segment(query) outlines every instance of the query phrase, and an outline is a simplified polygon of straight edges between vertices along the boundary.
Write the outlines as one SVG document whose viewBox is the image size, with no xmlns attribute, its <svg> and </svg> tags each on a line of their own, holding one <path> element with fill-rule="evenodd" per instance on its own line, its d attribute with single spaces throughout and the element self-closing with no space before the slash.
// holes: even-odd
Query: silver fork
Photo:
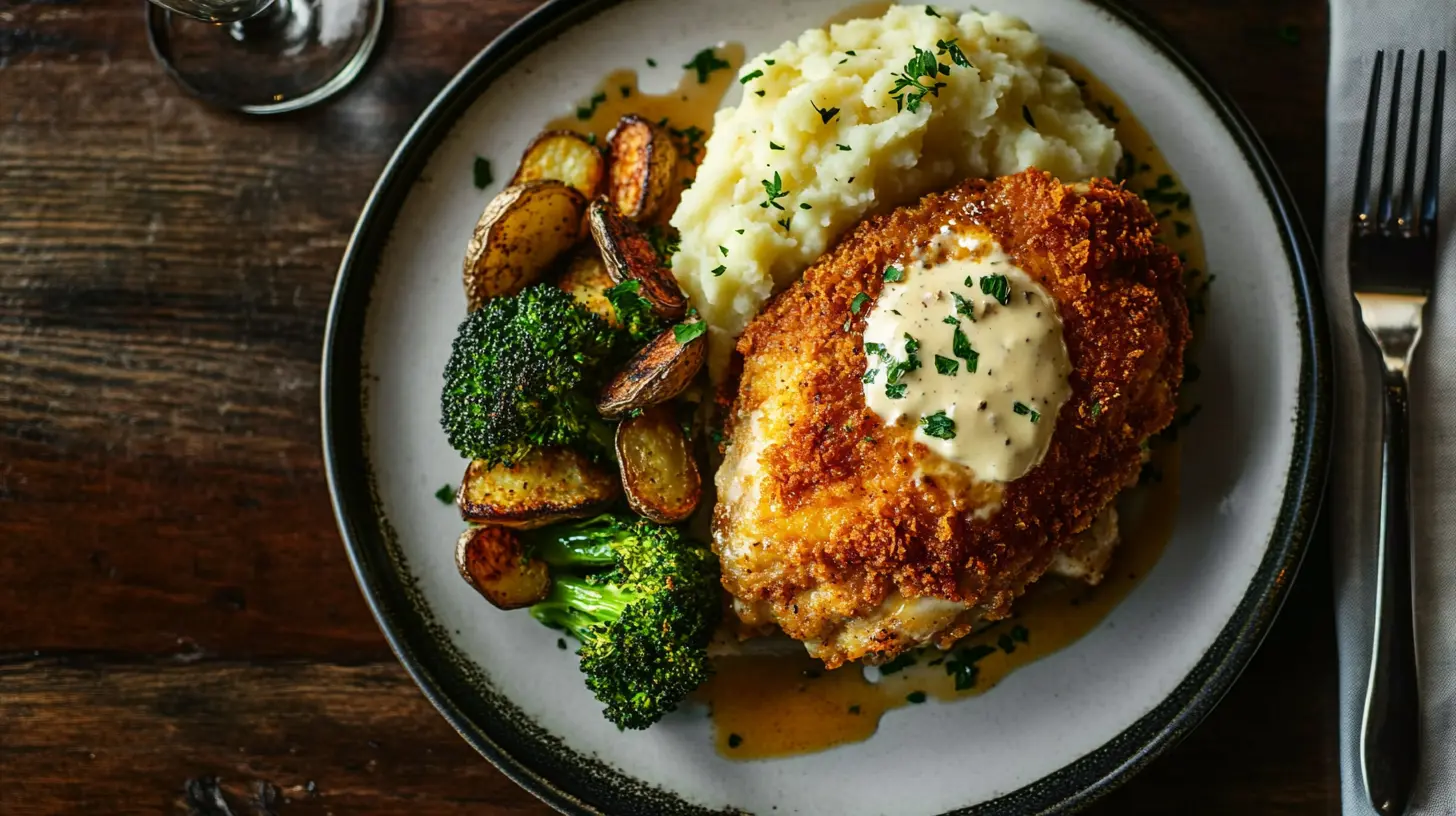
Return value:
<svg viewBox="0 0 1456 816">
<path fill-rule="evenodd" d="M 1385 51 L 1376 54 L 1359 157 L 1349 258 L 1351 282 L 1363 324 L 1382 357 L 1384 405 L 1376 624 L 1361 736 L 1362 773 L 1367 795 L 1378 813 L 1393 816 L 1406 812 L 1418 766 L 1419 709 L 1412 597 L 1412 508 L 1409 487 L 1409 433 L 1408 370 L 1422 331 L 1422 312 L 1434 286 L 1437 254 L 1438 185 L 1446 52 L 1437 54 L 1424 179 L 1421 184 L 1419 212 L 1415 208 L 1417 162 L 1425 52 L 1417 55 L 1408 140 L 1398 202 L 1394 177 L 1404 50 L 1396 52 L 1380 182 L 1372 213 L 1371 180 Z"/>
</svg>

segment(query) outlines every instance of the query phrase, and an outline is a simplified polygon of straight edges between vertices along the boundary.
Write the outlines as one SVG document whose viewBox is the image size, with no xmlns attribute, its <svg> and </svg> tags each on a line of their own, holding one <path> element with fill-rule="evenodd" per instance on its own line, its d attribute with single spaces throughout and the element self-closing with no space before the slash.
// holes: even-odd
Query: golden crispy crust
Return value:
<svg viewBox="0 0 1456 816">
<path fill-rule="evenodd" d="M 931 596 L 976 606 L 990 619 L 1007 615 L 1011 601 L 1043 573 L 1058 545 L 1083 528 L 1139 470 L 1141 443 L 1172 421 L 1189 330 L 1181 265 L 1171 252 L 1153 240 L 1157 224 L 1144 202 L 1110 181 L 1096 181 L 1073 192 L 1045 173 L 1030 171 L 989 182 L 971 181 L 908 207 L 866 220 L 769 303 L 743 334 L 736 348 L 742 367 L 727 423 L 729 468 L 736 466 L 733 446 L 759 446 L 751 468 L 758 485 L 751 501 L 722 501 L 715 514 L 715 548 L 750 557 L 724 557 L 724 584 L 749 622 L 775 621 L 792 636 L 813 642 L 827 637 L 847 619 L 869 615 L 896 590 L 905 597 Z M 860 378 L 866 367 L 861 334 L 870 308 L 853 317 L 849 303 L 860 291 L 877 298 L 887 264 L 903 263 L 944 225 L 970 223 L 986 228 L 1019 265 L 1057 301 L 1072 367 L 1072 396 L 1062 407 L 1048 454 L 1029 474 L 1003 486 L 975 485 L 944 469 L 916 481 L 932 455 L 903 429 L 886 427 L 865 405 Z M 860 654 L 819 650 L 830 665 L 859 657 L 886 658 L 906 645 L 885 630 Z M 998 491 L 1002 509 L 988 518 L 975 519 L 976 506 L 995 501 Z"/>
</svg>

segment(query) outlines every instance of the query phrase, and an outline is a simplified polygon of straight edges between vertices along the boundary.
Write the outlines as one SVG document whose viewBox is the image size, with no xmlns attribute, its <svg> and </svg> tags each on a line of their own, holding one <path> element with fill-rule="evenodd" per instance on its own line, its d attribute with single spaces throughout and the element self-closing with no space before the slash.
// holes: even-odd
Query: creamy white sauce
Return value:
<svg viewBox="0 0 1456 816">
<path fill-rule="evenodd" d="M 866 319 L 864 338 L 867 368 L 863 387 L 867 406 L 887 424 L 914 425 L 915 439 L 946 459 L 969 468 L 981 481 L 1010 482 L 1039 464 L 1049 447 L 1059 409 L 1070 395 L 1070 363 L 1055 302 L 988 235 L 964 227 L 945 230 L 918 258 L 897 267 L 902 280 L 888 280 Z M 1004 305 L 997 296 L 1002 278 L 1008 290 Z"/>
</svg>

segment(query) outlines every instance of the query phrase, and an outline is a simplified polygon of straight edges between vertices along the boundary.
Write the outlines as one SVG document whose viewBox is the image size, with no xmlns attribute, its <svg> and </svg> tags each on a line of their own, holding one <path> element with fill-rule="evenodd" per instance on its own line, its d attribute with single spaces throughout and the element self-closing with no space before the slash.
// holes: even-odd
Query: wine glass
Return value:
<svg viewBox="0 0 1456 816">
<path fill-rule="evenodd" d="M 337 93 L 360 73 L 377 41 L 384 16 L 384 0 L 152 0 L 148 7 L 148 32 L 153 51 L 171 76 L 192 94 L 221 107 L 250 114 L 282 113 L 308 107 Z"/>
</svg>

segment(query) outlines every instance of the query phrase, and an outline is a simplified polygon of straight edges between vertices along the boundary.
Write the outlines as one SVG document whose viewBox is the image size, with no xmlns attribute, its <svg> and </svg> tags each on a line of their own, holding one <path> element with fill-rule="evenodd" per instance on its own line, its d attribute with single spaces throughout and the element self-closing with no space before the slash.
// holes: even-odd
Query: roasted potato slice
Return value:
<svg viewBox="0 0 1456 816">
<path fill-rule="evenodd" d="M 674 178 L 678 155 L 670 136 L 664 128 L 636 115 L 628 115 L 621 119 L 608 137 L 608 150 L 610 155 L 608 193 L 612 202 L 628 218 L 634 221 L 643 221 L 655 215 L 663 204 Z"/>
<path fill-rule="evenodd" d="M 512 466 L 488 466 L 481 460 L 471 461 L 457 493 L 457 505 L 465 521 L 521 529 L 531 529 L 567 519 L 590 515 L 603 509 L 620 494 L 620 486 L 614 476 L 582 454 L 568 448 L 550 448 L 531 453 Z"/>
<path fill-rule="evenodd" d="M 648 238 L 637 225 L 626 218 L 607 200 L 599 198 L 591 203 L 588 212 L 589 228 L 613 283 L 633 278 L 641 283 L 639 292 L 652 306 L 654 313 L 667 320 L 677 320 L 683 316 L 687 307 L 687 301 L 670 270 L 664 266 Z"/>
<path fill-rule="evenodd" d="M 604 293 L 615 284 L 607 271 L 597 247 L 589 242 L 578 248 L 556 285 L 573 296 L 578 304 L 605 320 L 615 328 L 621 328 L 615 309 Z"/>
<path fill-rule="evenodd" d="M 571 186 L 589 199 L 599 192 L 606 174 L 607 163 L 602 151 L 583 135 L 572 131 L 558 130 L 543 132 L 528 146 L 510 183 L 514 185 L 541 179 L 557 180 Z"/>
<path fill-rule="evenodd" d="M 544 562 L 528 557 L 520 540 L 512 531 L 497 526 L 481 526 L 467 529 L 457 541 L 456 564 L 462 578 L 497 608 L 508 610 L 529 606 L 544 599 L 551 590 L 551 579 L 548 567 Z"/>
<path fill-rule="evenodd" d="M 671 524 L 686 520 L 694 511 L 701 496 L 701 475 L 683 430 L 676 420 L 671 406 L 656 405 L 621 423 L 617 428 L 616 447 L 622 480 L 630 507 L 639 514 L 658 523 Z"/>
<path fill-rule="evenodd" d="M 597 406 L 600 413 L 607 418 L 619 418 L 633 411 L 666 402 L 687 388 L 703 365 L 706 355 L 706 338 L 701 334 L 684 343 L 678 341 L 675 327 L 669 327 L 635 354 L 619 372 L 610 379 L 599 394 Z"/>
<path fill-rule="evenodd" d="M 582 219 L 589 200 L 573 187 L 557 180 L 535 180 L 507 187 L 488 204 L 476 226 L 467 248 L 463 270 L 464 285 L 469 309 L 478 309 L 488 298 L 513 294 L 536 282 L 558 257 L 575 245 L 580 235 Z"/>
</svg>

